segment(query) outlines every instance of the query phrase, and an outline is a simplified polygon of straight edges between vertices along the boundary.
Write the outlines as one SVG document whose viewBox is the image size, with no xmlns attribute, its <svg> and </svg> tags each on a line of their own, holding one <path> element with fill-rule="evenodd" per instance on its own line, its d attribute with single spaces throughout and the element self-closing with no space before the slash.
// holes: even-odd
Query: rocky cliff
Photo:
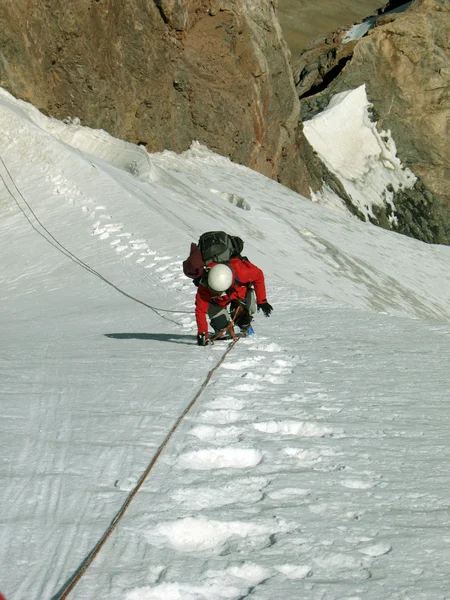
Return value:
<svg viewBox="0 0 450 600">
<path fill-rule="evenodd" d="M 447 0 L 416 0 L 405 13 L 381 16 L 374 30 L 362 39 L 347 43 L 345 30 L 338 30 L 315 42 L 301 55 L 293 74 L 289 54 L 277 18 L 274 0 L 74 0 L 68 4 L 62 0 L 17 0 L 0 4 L 0 86 L 57 118 L 78 117 L 84 125 L 103 129 L 120 138 L 145 145 L 150 152 L 168 149 L 181 152 L 196 140 L 236 162 L 244 164 L 308 196 L 325 182 L 351 207 L 351 199 L 318 158 L 303 135 L 302 118 L 308 118 L 324 108 L 334 94 L 365 84 L 379 127 L 391 130 L 401 161 L 419 177 L 414 190 L 401 190 L 396 196 L 398 230 L 429 242 L 450 243 L 450 156 L 449 135 L 450 109 L 450 6 Z M 381 224 L 391 221 L 381 213 L 377 222 Z M 401 0 L 391 0 L 389 6 L 396 7 Z"/>
<path fill-rule="evenodd" d="M 374 116 L 380 128 L 391 130 L 401 161 L 419 178 L 415 188 L 410 191 L 403 190 L 396 198 L 400 232 L 429 241 L 450 244 L 450 6 L 447 0 L 417 0 L 404 12 L 381 16 L 368 36 L 344 45 L 345 32 L 337 31 L 311 46 L 300 59 L 296 71 L 298 93 L 302 99 L 303 118 L 309 118 L 325 107 L 334 94 L 366 84 L 367 94 L 374 107 Z"/>
<path fill-rule="evenodd" d="M 272 2 L 267 0 L 74 0 L 68 3 L 63 0 L 16 0 L 0 6 L 0 85 L 16 96 L 32 103 L 42 111 L 58 118 L 79 117 L 82 124 L 106 130 L 115 136 L 145 145 L 150 152 L 165 150 L 184 151 L 194 139 L 239 163 L 244 164 L 306 195 L 320 186 L 326 171 L 312 151 L 302 132 L 299 103 L 290 66 L 290 55 L 284 41 Z"/>
</svg>

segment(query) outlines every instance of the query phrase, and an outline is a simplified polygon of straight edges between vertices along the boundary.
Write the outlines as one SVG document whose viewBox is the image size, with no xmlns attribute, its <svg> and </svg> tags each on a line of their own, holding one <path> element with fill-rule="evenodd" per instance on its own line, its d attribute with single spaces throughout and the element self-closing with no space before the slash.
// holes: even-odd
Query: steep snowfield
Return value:
<svg viewBox="0 0 450 600">
<path fill-rule="evenodd" d="M 230 352 L 168 444 L 116 528 L 70 594 L 75 599 L 173 600 L 270 599 L 448 599 L 450 550 L 448 499 L 450 488 L 448 434 L 450 411 L 448 404 L 450 337 L 450 248 L 429 246 L 379 229 L 310 202 L 287 189 L 196 144 L 184 155 L 152 155 L 100 132 L 51 120 L 2 91 L 0 95 L 0 285 L 0 403 L 1 502 L 0 589 L 8 600 L 56 600 L 110 524 L 170 430 L 226 350 L 226 342 L 202 349 L 195 346 L 194 285 L 182 275 L 181 264 L 192 242 L 205 230 L 225 229 L 244 238 L 247 256 L 265 270 L 269 299 L 275 310 L 270 320 L 256 315 L 254 337 L 240 341 Z"/>
</svg>

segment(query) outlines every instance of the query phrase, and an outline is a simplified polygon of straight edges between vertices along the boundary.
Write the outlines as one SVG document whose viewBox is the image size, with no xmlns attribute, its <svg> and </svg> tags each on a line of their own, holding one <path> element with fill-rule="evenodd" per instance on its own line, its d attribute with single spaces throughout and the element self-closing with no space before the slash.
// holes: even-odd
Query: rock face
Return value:
<svg viewBox="0 0 450 600">
<path fill-rule="evenodd" d="M 120 138 L 145 145 L 150 152 L 166 150 L 184 151 L 194 139 L 238 163 L 244 164 L 306 195 L 321 185 L 323 167 L 304 138 L 300 118 L 300 106 L 295 89 L 288 51 L 271 0 L 90 0 L 42 0 L 30 3 L 26 0 L 17 0 L 0 6 L 0 85 L 16 96 L 30 102 L 44 112 L 58 118 L 79 117 L 82 124 L 103 129 Z"/>
<path fill-rule="evenodd" d="M 352 56 L 356 42 L 343 43 L 346 36 L 346 31 L 342 29 L 338 29 L 322 38 L 315 40 L 301 55 L 294 65 L 294 75 L 298 94 L 301 100 L 304 96 L 311 96 L 316 94 L 327 88 L 328 83 L 333 81 L 337 74 L 340 73 L 345 65 Z"/>
<path fill-rule="evenodd" d="M 398 154 L 404 165 L 410 168 L 420 180 L 410 199 L 405 192 L 398 200 L 406 214 L 404 232 L 429 241 L 450 244 L 450 11 L 448 0 L 416 0 L 408 10 L 402 13 L 382 16 L 373 31 L 367 36 L 353 44 L 350 58 L 341 42 L 343 34 L 338 32 L 330 45 L 330 66 L 323 68 L 321 84 L 325 89 L 314 94 L 315 88 L 297 73 L 298 85 L 302 95 L 302 111 L 306 119 L 324 108 L 335 93 L 358 87 L 365 83 L 368 97 L 374 106 L 374 115 L 380 128 L 391 131 L 397 146 Z M 342 71 L 334 80 L 330 76 L 339 56 L 344 57 L 346 62 Z M 423 225 L 413 224 L 415 214 Z M 420 207 L 420 198 L 424 198 L 424 205 Z M 316 53 L 315 66 L 319 62 Z M 314 71 L 310 63 L 309 70 Z"/>
</svg>

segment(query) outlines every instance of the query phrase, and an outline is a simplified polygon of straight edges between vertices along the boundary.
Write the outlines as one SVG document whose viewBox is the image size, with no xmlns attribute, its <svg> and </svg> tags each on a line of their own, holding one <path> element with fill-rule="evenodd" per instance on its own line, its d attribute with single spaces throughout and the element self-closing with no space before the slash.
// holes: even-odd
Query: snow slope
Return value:
<svg viewBox="0 0 450 600">
<path fill-rule="evenodd" d="M 205 230 L 223 228 L 244 238 L 247 256 L 265 270 L 269 299 L 275 310 L 270 320 L 257 315 L 254 337 L 238 342 L 212 376 L 104 546 L 68 596 L 77 599 L 169 600 L 386 598 L 449 599 L 450 536 L 449 531 L 448 365 L 450 350 L 450 248 L 431 246 L 388 232 L 311 202 L 260 175 L 196 145 L 179 157 L 167 151 L 157 156 L 100 132 L 50 119 L 0 91 L 0 208 L 1 294 L 0 401 L 1 501 L 0 589 L 8 600 L 56 600 L 108 527 L 172 427 L 228 347 L 223 342 L 203 349 L 195 346 L 194 285 L 182 275 L 181 264 L 191 243 Z"/>
</svg>

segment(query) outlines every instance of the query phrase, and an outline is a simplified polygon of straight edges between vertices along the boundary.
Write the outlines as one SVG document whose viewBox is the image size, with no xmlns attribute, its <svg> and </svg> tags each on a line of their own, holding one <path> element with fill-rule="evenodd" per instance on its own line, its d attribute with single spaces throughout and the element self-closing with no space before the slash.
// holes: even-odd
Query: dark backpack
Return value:
<svg viewBox="0 0 450 600">
<path fill-rule="evenodd" d="M 189 257 L 183 263 L 183 271 L 186 276 L 195 280 L 194 283 L 198 282 L 206 273 L 205 267 L 209 262 L 225 263 L 235 256 L 240 256 L 244 246 L 242 239 L 236 236 L 231 236 L 222 231 L 202 233 L 197 245 L 192 243 Z"/>
<path fill-rule="evenodd" d="M 218 263 L 226 263 L 233 257 L 240 256 L 244 246 L 244 242 L 240 237 L 228 235 L 228 234 L 222 231 L 214 231 L 202 234 L 199 240 L 198 246 L 202 255 L 202 257 L 206 265 L 212 261 Z"/>
</svg>

